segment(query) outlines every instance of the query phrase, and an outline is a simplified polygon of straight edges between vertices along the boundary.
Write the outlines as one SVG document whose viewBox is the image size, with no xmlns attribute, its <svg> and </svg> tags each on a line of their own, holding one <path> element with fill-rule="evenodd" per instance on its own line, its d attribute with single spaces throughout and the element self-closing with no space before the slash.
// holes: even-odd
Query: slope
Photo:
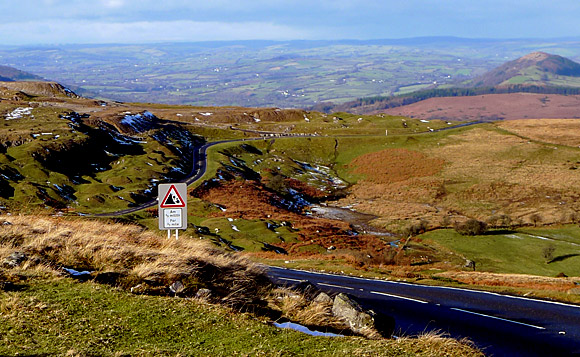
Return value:
<svg viewBox="0 0 580 357">
<path fill-rule="evenodd" d="M 505 86 L 514 84 L 561 85 L 580 86 L 580 80 L 576 78 L 580 76 L 580 64 L 561 56 L 549 54 L 544 52 L 534 52 L 512 61 L 506 63 L 468 82 L 469 86 L 476 87 Z"/>
</svg>

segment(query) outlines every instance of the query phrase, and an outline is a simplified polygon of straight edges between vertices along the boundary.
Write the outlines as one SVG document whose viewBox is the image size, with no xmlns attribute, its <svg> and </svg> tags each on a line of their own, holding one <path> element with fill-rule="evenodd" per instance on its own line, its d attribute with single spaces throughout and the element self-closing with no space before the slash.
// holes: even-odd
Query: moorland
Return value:
<svg viewBox="0 0 580 357">
<path fill-rule="evenodd" d="M 315 307 L 298 294 L 270 286 L 260 263 L 426 284 L 462 287 L 579 303 L 580 221 L 578 194 L 580 159 L 580 124 L 575 117 L 578 97 L 558 94 L 506 94 L 510 103 L 516 95 L 557 114 L 549 116 L 531 106 L 525 120 L 518 107 L 485 102 L 514 120 L 489 120 L 486 105 L 469 103 L 462 109 L 437 108 L 432 99 L 393 109 L 409 111 L 401 115 L 385 112 L 366 114 L 241 106 L 195 106 L 179 104 L 130 103 L 104 99 L 87 99 L 59 83 L 32 81 L 0 83 L 1 136 L 0 169 L 2 292 L 0 311 L 6 319 L 7 353 L 25 349 L 32 353 L 81 353 L 112 354 L 121 350 L 131 354 L 180 353 L 182 345 L 201 347 L 220 345 L 222 355 L 241 350 L 238 337 L 222 340 L 224 332 L 244 327 L 253 336 L 268 336 L 268 343 L 243 345 L 244 353 L 274 353 L 298 336 L 265 325 L 273 320 L 288 320 L 338 331 L 349 330 L 324 307 Z M 167 240 L 158 229 L 157 209 L 145 206 L 155 198 L 157 182 L 183 181 L 199 172 L 198 148 L 213 143 L 207 150 L 207 171 L 188 190 L 188 226 L 179 241 Z M 337 342 L 321 349 L 320 340 L 302 336 L 295 352 L 372 354 L 378 348 L 393 354 L 428 354 L 445 347 L 454 355 L 478 354 L 468 346 L 435 336 L 417 340 Z M 166 327 L 179 336 L 174 344 L 163 338 L 136 350 L 157 329 L 146 322 L 168 316 L 159 306 L 168 304 L 175 315 L 200 324 L 168 320 Z M 84 335 L 66 323 L 70 318 L 73 326 L 100 326 L 103 333 Z M 70 269 L 88 272 L 87 284 L 72 284 Z M 15 312 L 22 311 L 50 328 L 40 331 Z M 62 333 L 70 337 L 58 345 L 40 343 Z M 179 295 L 198 301 L 193 305 L 168 297 Z M 182 334 L 189 329 L 207 330 L 207 335 Z M 213 293 L 211 300 L 197 293 L 206 288 Z M 101 317 L 97 312 L 103 304 L 109 307 Z M 207 302 L 222 304 L 232 310 L 223 310 Z M 134 307 L 145 303 L 148 314 Z M 120 342 L 132 334 L 130 344 Z"/>
</svg>

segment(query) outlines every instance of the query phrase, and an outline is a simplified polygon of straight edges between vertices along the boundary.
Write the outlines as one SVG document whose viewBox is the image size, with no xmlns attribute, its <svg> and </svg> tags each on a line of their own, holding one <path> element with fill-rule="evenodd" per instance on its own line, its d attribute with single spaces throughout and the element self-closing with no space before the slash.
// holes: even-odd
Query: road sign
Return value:
<svg viewBox="0 0 580 357">
<path fill-rule="evenodd" d="M 158 206 L 159 230 L 186 229 L 187 225 L 187 185 L 184 183 L 174 183 L 172 184 L 160 184 L 158 187 Z"/>
</svg>

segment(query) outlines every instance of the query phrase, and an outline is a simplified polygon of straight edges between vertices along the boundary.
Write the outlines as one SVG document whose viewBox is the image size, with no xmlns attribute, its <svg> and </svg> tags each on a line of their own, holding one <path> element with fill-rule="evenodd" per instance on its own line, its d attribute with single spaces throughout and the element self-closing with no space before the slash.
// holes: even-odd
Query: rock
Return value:
<svg viewBox="0 0 580 357">
<path fill-rule="evenodd" d="M 360 334 L 368 336 L 377 337 L 375 330 L 383 337 L 391 337 L 395 327 L 395 320 L 390 316 L 373 312 L 374 311 L 365 311 L 359 304 L 344 293 L 341 293 L 335 296 L 332 311 L 335 316 L 345 322 L 354 333 Z"/>
<path fill-rule="evenodd" d="M 195 298 L 206 301 L 209 301 L 211 297 L 212 293 L 213 292 L 209 289 L 205 288 L 202 288 L 198 290 L 195 295 Z"/>
<path fill-rule="evenodd" d="M 19 266 L 29 258 L 23 253 L 21 252 L 14 252 L 5 258 L 4 265 L 5 266 L 9 268 L 15 268 Z"/>
<path fill-rule="evenodd" d="M 345 322 L 354 333 L 361 333 L 366 329 L 374 329 L 374 319 L 369 313 L 365 312 L 357 302 L 351 299 L 345 293 L 341 293 L 335 296 L 332 309 L 333 315 Z"/>
<path fill-rule="evenodd" d="M 180 281 L 176 281 L 169 286 L 169 289 L 172 294 L 176 295 L 184 291 L 185 287 L 183 283 Z"/>
<path fill-rule="evenodd" d="M 464 266 L 465 268 L 469 268 L 473 270 L 474 272 L 476 268 L 476 264 L 475 261 L 470 260 L 466 260 L 466 262 Z"/>
<path fill-rule="evenodd" d="M 324 292 L 320 292 L 313 301 L 313 303 L 319 304 L 322 305 L 331 305 L 333 304 L 333 300 L 329 295 Z"/>
</svg>

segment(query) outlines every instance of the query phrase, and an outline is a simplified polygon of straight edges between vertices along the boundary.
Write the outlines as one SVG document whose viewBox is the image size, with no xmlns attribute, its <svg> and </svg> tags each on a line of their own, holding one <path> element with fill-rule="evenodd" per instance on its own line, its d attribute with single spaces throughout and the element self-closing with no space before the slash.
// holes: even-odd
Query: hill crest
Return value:
<svg viewBox="0 0 580 357">
<path fill-rule="evenodd" d="M 21 92 L 27 95 L 35 96 L 58 97 L 81 98 L 76 93 L 56 82 L 30 81 L 0 81 L 0 88 L 5 88 L 9 90 Z"/>
<path fill-rule="evenodd" d="M 580 77 L 580 64 L 564 57 L 543 52 L 533 52 L 515 60 L 506 63 L 470 81 L 469 85 L 474 87 L 503 86 L 517 84 L 538 84 L 547 85 L 559 76 L 576 77 Z"/>
</svg>

